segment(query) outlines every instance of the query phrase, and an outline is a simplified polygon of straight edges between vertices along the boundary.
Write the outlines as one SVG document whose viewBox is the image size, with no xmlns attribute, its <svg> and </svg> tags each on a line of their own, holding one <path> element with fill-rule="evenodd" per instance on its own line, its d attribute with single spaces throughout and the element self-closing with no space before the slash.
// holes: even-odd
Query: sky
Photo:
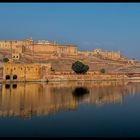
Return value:
<svg viewBox="0 0 140 140">
<path fill-rule="evenodd" d="M 22 40 L 31 37 L 35 40 L 45 40 L 54 41 L 61 44 L 73 44 L 77 46 L 80 51 L 87 51 L 95 49 L 100 48 L 104 50 L 115 51 L 120 51 L 122 55 L 140 60 L 140 3 L 0 3 L 0 40 Z"/>
</svg>

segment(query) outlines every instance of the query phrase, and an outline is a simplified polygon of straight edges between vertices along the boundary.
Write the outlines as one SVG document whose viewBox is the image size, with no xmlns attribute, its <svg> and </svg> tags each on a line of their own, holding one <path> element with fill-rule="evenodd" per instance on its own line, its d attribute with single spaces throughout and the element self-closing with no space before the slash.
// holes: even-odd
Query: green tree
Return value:
<svg viewBox="0 0 140 140">
<path fill-rule="evenodd" d="M 3 62 L 8 62 L 9 60 L 9 58 L 5 57 L 3 58 Z"/>
<path fill-rule="evenodd" d="M 101 73 L 105 73 L 105 69 L 103 67 L 100 71 Z"/>
<path fill-rule="evenodd" d="M 76 72 L 78 74 L 84 74 L 89 70 L 89 66 L 82 63 L 83 62 L 77 61 L 76 62 L 72 64 L 72 70 Z"/>
</svg>

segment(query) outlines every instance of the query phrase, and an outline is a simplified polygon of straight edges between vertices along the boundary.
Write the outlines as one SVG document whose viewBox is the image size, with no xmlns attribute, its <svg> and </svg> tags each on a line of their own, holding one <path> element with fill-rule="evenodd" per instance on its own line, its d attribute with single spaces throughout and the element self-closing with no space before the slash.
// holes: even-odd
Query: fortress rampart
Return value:
<svg viewBox="0 0 140 140">
<path fill-rule="evenodd" d="M 11 55 L 13 60 L 17 60 L 20 59 L 20 54 L 28 54 L 32 56 L 32 57 L 36 57 L 38 55 L 47 57 L 54 56 L 60 57 L 67 56 L 71 56 L 75 57 L 80 56 L 96 56 L 104 59 L 108 59 L 117 60 L 121 59 L 121 55 L 119 51 L 118 52 L 110 51 L 103 51 L 102 49 L 98 48 L 90 51 L 86 51 L 82 52 L 83 51 L 78 51 L 78 47 L 75 45 L 64 44 L 60 44 L 52 42 L 46 41 L 34 41 L 30 38 L 31 39 L 21 40 L 1 40 L 0 43 L 0 50 L 3 51 L 7 51 L 11 52 Z"/>
</svg>

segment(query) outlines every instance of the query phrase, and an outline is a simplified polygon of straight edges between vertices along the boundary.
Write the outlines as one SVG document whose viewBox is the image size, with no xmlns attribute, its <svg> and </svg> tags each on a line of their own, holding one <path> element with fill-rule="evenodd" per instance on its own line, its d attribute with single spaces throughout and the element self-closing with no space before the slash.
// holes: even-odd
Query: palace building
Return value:
<svg viewBox="0 0 140 140">
<path fill-rule="evenodd" d="M 95 56 L 99 56 L 104 59 L 108 59 L 117 60 L 121 58 L 120 52 L 107 51 L 103 51 L 103 50 L 99 48 L 89 51 L 84 52 L 78 51 L 78 47 L 76 45 L 68 44 L 59 44 L 54 42 L 50 42 L 45 40 L 33 41 L 32 38 L 28 38 L 30 39 L 22 40 L 1 40 L 0 43 L 0 50 L 4 52 L 8 52 L 12 54 L 11 55 L 12 60 L 16 60 L 20 59 L 20 56 L 25 55 L 34 56 L 34 57 L 38 56 L 39 57 L 48 58 L 53 56 L 58 57 L 68 56 L 76 57 L 82 55 L 86 56 L 90 56 L 94 55 Z"/>
<path fill-rule="evenodd" d="M 21 64 L 19 63 L 6 63 L 5 65 L 4 63 L 3 70 L 3 80 L 4 82 L 9 81 L 39 81 L 45 79 L 43 80 L 47 80 L 46 76 L 45 78 L 44 76 L 45 76 L 51 72 L 51 64 L 47 63 L 49 64 L 41 64 L 33 63 L 29 64 L 25 63 Z"/>
</svg>

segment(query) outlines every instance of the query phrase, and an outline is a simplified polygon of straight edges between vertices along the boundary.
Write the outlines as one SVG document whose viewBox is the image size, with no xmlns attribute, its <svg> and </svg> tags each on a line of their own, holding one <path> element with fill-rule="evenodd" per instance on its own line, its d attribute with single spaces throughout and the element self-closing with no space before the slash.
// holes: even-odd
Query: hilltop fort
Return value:
<svg viewBox="0 0 140 140">
<path fill-rule="evenodd" d="M 89 70 L 88 74 L 98 74 L 102 68 L 104 68 L 108 74 L 114 73 L 116 74 L 117 73 L 121 74 L 123 73 L 130 74 L 134 73 L 139 76 L 140 66 L 139 61 L 137 61 L 133 59 L 129 59 L 123 56 L 120 52 L 121 51 L 105 51 L 99 48 L 96 48 L 92 50 L 88 51 L 80 51 L 78 50 L 78 46 L 71 44 L 59 44 L 55 42 L 51 42 L 44 40 L 33 41 L 32 38 L 28 38 L 30 39 L 20 40 L 1 40 L 0 43 L 0 58 L 1 62 L 4 57 L 8 57 L 10 61 L 4 65 L 2 64 L 2 70 L 1 75 L 3 75 L 3 80 L 10 79 L 12 74 L 12 79 L 27 80 L 47 79 L 47 78 L 49 74 L 52 80 L 52 75 L 58 75 L 58 79 L 72 79 L 76 78 L 72 75 L 68 76 L 68 74 L 72 74 L 71 64 L 72 65 L 76 60 L 81 61 L 89 65 Z M 60 77 L 60 76 L 64 75 L 67 74 L 67 77 Z M 90 76 L 91 80 L 94 78 Z M 85 79 L 85 76 L 82 78 Z M 113 79 L 116 77 L 112 77 Z"/>
<path fill-rule="evenodd" d="M 126 59 L 122 56 L 121 55 L 119 51 L 118 52 L 112 51 L 103 51 L 103 50 L 99 48 L 89 51 L 82 52 L 77 49 L 79 48 L 75 45 L 69 44 L 59 44 L 54 42 L 44 41 L 46 40 L 33 41 L 31 37 L 30 39 L 22 40 L 1 40 L 0 43 L 0 51 L 6 54 L 10 53 L 12 55 L 11 59 L 14 60 L 22 60 L 22 58 L 32 56 L 32 59 L 40 58 L 41 59 L 45 58 L 45 59 L 49 58 L 66 57 L 76 57 L 74 58 L 85 56 L 94 56 L 99 57 L 103 59 L 120 60 L 122 61 Z"/>
</svg>

